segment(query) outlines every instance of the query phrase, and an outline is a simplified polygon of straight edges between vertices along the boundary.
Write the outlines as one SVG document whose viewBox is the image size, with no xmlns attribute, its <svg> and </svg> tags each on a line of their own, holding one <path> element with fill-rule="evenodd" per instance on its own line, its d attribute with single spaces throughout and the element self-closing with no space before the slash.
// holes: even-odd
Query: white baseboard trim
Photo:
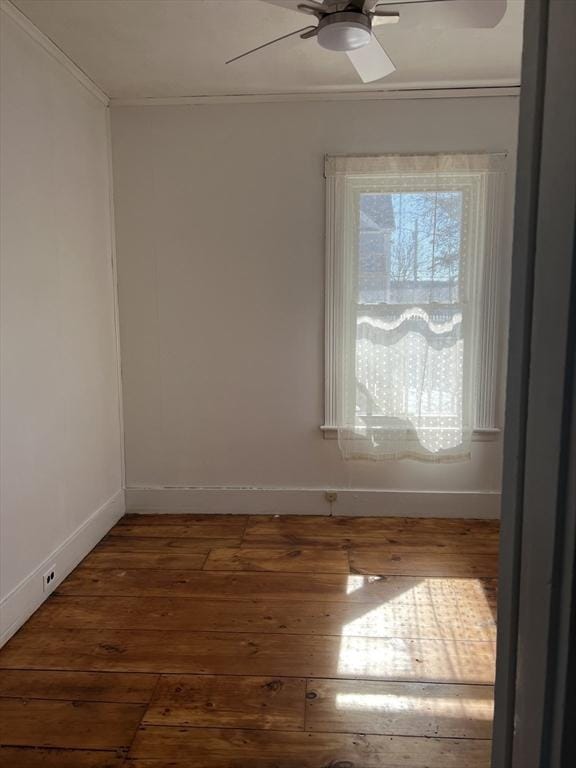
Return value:
<svg viewBox="0 0 576 768">
<path fill-rule="evenodd" d="M 151 487 L 147 488 L 127 488 L 126 493 L 127 512 L 166 513 L 183 512 L 213 514 L 297 514 L 302 515 L 444 517 L 498 519 L 500 510 L 500 494 L 496 492 L 431 492 L 388 490 L 250 488 L 173 488 Z M 336 500 L 332 502 L 327 500 L 326 493 L 336 493 Z"/>
<path fill-rule="evenodd" d="M 274 514 L 331 515 L 330 504 L 326 499 L 324 490 L 314 489 L 251 488 L 126 488 L 126 503 L 127 511 L 158 513 L 184 512 L 214 514 Z"/>
<path fill-rule="evenodd" d="M 498 519 L 500 515 L 500 492 L 436 492 L 350 490 L 338 491 L 338 498 L 334 505 L 334 514 L 344 516 L 383 516 L 484 519 Z"/>
<path fill-rule="evenodd" d="M 123 490 L 119 490 L 98 509 L 59 546 L 9 593 L 0 601 L 0 646 L 1 648 L 38 608 L 58 585 L 79 563 L 123 515 L 125 511 L 125 499 Z M 56 565 L 57 576 L 49 592 L 43 592 L 42 576 L 52 565 Z"/>
</svg>

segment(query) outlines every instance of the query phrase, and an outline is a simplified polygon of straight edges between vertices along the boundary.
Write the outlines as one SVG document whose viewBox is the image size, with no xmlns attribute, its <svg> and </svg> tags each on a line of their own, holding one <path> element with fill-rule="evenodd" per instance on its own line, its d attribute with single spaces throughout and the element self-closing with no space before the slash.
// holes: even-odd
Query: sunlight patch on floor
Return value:
<svg viewBox="0 0 576 768">
<path fill-rule="evenodd" d="M 436 716 L 464 717 L 468 719 L 490 721 L 493 716 L 493 701 L 484 697 L 467 696 L 463 697 L 429 696 L 386 693 L 375 694 L 355 693 L 337 693 L 335 701 L 336 709 L 343 710 L 366 711 L 383 714 L 390 713 L 400 714 L 404 712 L 413 714 L 416 710 L 421 714 L 428 712 Z"/>
<path fill-rule="evenodd" d="M 464 682 L 490 682 L 476 680 L 473 655 L 463 642 L 494 641 L 496 628 L 489 601 L 482 580 L 425 578 L 406 581 L 412 584 L 378 605 L 369 604 L 361 615 L 342 626 L 338 665 L 338 674 L 362 678 L 389 679 L 435 679 L 436 670 L 443 670 L 443 677 L 437 681 Z M 365 588 L 367 600 L 370 594 L 370 585 L 382 577 L 349 576 L 348 593 L 358 594 L 359 590 Z"/>
<path fill-rule="evenodd" d="M 346 594 L 351 594 L 365 587 L 367 582 L 366 580 L 368 577 L 357 575 L 351 575 L 347 577 Z"/>
</svg>

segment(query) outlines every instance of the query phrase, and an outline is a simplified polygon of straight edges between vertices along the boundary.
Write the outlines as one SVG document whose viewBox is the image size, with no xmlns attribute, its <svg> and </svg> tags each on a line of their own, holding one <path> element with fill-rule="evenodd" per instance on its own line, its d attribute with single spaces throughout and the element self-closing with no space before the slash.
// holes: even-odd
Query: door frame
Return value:
<svg viewBox="0 0 576 768">
<path fill-rule="evenodd" d="M 526 0 L 511 296 L 500 557 L 499 619 L 492 768 L 559 768 L 576 763 L 575 724 L 570 725 L 570 712 L 574 712 L 575 631 L 576 457 L 576 87 L 576 0 Z"/>
</svg>

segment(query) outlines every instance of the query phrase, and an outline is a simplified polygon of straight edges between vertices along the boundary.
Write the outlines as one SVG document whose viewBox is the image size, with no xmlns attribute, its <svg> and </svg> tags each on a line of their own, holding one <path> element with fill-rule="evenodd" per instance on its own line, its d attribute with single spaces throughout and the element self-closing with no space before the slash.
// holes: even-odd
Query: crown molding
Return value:
<svg viewBox="0 0 576 768">
<path fill-rule="evenodd" d="M 109 106 L 110 98 L 51 40 L 35 26 L 33 22 L 20 11 L 8 0 L 0 0 L 0 9 L 49 54 L 54 59 L 61 65 L 92 95 L 103 104 Z"/>
<path fill-rule="evenodd" d="M 110 98 L 110 106 L 115 107 L 138 106 L 163 106 L 229 104 L 317 101 L 361 101 L 447 98 L 517 97 L 520 93 L 520 86 L 516 84 L 493 86 L 448 87 L 403 89 L 332 91 L 319 91 L 276 93 L 207 95 L 171 97 Z"/>
</svg>

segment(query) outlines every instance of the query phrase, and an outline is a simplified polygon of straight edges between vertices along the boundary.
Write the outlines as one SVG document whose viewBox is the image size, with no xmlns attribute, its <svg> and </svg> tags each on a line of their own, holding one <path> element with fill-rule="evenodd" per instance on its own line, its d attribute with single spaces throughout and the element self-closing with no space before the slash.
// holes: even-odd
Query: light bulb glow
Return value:
<svg viewBox="0 0 576 768">
<path fill-rule="evenodd" d="M 327 49 L 335 51 L 345 51 L 354 50 L 363 47 L 369 43 L 371 38 L 371 31 L 364 25 L 353 22 L 344 21 L 325 26 L 318 31 L 318 41 L 321 46 Z"/>
<path fill-rule="evenodd" d="M 350 51 L 367 46 L 371 39 L 371 19 L 363 13 L 345 11 L 328 14 L 321 19 L 318 26 L 318 42 L 324 48 L 335 51 Z"/>
</svg>

